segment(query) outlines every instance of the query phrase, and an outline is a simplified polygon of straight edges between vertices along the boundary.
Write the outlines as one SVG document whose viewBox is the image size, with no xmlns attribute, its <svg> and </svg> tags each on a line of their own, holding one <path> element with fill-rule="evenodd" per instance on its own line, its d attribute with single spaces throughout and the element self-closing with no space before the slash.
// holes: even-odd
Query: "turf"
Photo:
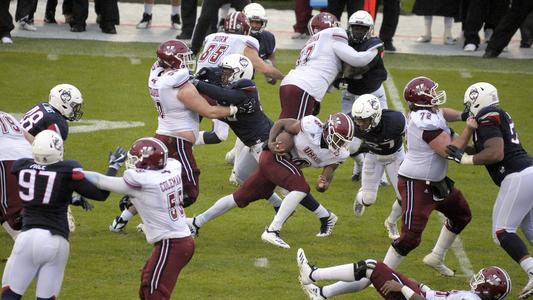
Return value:
<svg viewBox="0 0 533 300">
<path fill-rule="evenodd" d="M 324 238 L 314 237 L 320 227 L 317 218 L 300 207 L 283 228 L 282 237 L 293 247 L 286 251 L 261 242 L 260 236 L 264 228 L 272 219 L 274 211 L 265 201 L 259 201 L 244 209 L 236 209 L 204 226 L 196 243 L 194 258 L 181 274 L 172 299 L 305 299 L 297 281 L 296 248 L 303 247 L 312 263 L 324 266 L 349 263 L 368 258 L 382 259 L 390 243 L 382 225 L 394 198 L 391 187 L 380 188 L 378 203 L 368 209 L 362 218 L 354 218 L 352 211 L 353 198 L 360 185 L 350 181 L 352 162 L 348 162 L 338 170 L 330 190 L 322 194 L 315 192 L 316 198 L 340 217 L 332 236 Z M 24 113 L 37 102 L 46 100 L 50 88 L 57 83 L 69 82 L 81 89 L 85 100 L 84 119 L 145 122 L 144 127 L 71 134 L 66 143 L 66 158 L 79 160 L 86 170 L 105 171 L 108 152 L 118 145 L 128 147 L 137 137 L 153 135 L 156 125 L 156 112 L 147 92 L 147 75 L 154 58 L 156 44 L 53 40 L 33 40 L 17 38 L 14 45 L 0 48 L 0 111 Z M 86 212 L 73 208 L 78 227 L 71 237 L 71 251 L 60 299 L 136 299 L 139 283 L 140 271 L 152 248 L 135 229 L 140 218 L 134 217 L 123 234 L 110 233 L 107 228 L 118 212 L 119 195 L 113 194 L 105 203 L 95 203 L 94 211 Z M 485 60 L 477 58 L 393 54 L 385 56 L 385 62 L 396 88 L 401 92 L 406 82 L 414 76 L 425 75 L 435 79 L 448 95 L 448 106 L 461 109 L 464 90 L 472 83 L 480 80 L 490 82 L 498 87 L 502 105 L 513 116 L 521 143 L 531 150 L 533 143 L 529 121 L 533 107 L 533 84 L 532 60 Z M 461 235 L 462 243 L 474 270 L 489 265 L 498 265 L 508 270 L 515 283 L 510 298 L 514 298 L 527 280 L 524 273 L 491 239 L 491 209 L 498 190 L 482 167 L 467 167 L 450 164 L 450 174 L 469 201 L 473 214 L 472 222 Z M 227 182 L 231 166 L 224 163 L 224 153 L 232 147 L 234 139 L 232 134 L 228 142 L 215 146 L 195 147 L 195 155 L 201 170 L 201 193 L 197 203 L 187 210 L 189 217 L 202 212 L 219 198 L 236 189 Z M 437 289 L 467 289 L 466 277 L 442 278 L 422 264 L 421 259 L 432 248 L 440 230 L 441 220 L 434 214 L 425 232 L 421 245 L 400 265 L 399 270 Z M 257 75 L 263 108 L 272 119 L 276 119 L 279 112 L 278 87 L 266 84 L 262 75 Z M 340 109 L 340 93 L 336 91 L 325 96 L 320 117 Z M 296 51 L 280 51 L 277 55 L 282 71 L 287 73 L 296 59 Z M 0 257 L 8 258 L 13 243 L 3 231 L 0 235 Z M 380 299 L 372 288 L 357 294 L 338 299 Z M 462 273 L 460 264 L 451 250 L 446 257 L 448 265 Z M 305 172 L 312 186 L 319 171 L 308 169 Z M 267 267 L 255 267 L 257 258 L 267 258 Z M 34 289 L 30 287 L 26 298 L 33 298 Z M 456 130 L 462 130 L 462 124 L 453 124 Z M 208 128 L 211 124 L 205 120 L 201 126 Z"/>
</svg>

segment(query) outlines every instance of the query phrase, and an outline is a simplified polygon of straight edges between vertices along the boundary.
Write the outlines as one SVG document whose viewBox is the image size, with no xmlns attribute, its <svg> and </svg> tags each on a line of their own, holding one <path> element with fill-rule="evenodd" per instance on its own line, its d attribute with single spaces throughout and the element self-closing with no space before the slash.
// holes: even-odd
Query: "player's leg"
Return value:
<svg viewBox="0 0 533 300">
<path fill-rule="evenodd" d="M 376 200 L 379 186 L 382 175 L 384 171 L 385 167 L 383 163 L 378 160 L 378 155 L 371 153 L 367 153 L 364 160 L 363 167 L 362 177 L 361 182 L 361 187 L 357 193 L 355 198 L 353 207 L 355 216 L 360 217 L 363 215 L 365 208 L 374 204 Z"/>
<path fill-rule="evenodd" d="M 200 131 L 197 139 L 195 145 L 213 144 L 217 144 L 223 141 L 227 140 L 229 133 L 229 125 L 222 121 L 214 119 L 213 121 L 213 126 L 211 131 Z"/>
<path fill-rule="evenodd" d="M 307 115 L 311 115 L 314 111 L 316 100 L 309 94 L 298 87 L 294 85 L 284 85 L 280 87 L 280 93 L 281 112 L 278 119 L 287 118 L 291 118 L 300 119 Z"/>
<path fill-rule="evenodd" d="M 124 196 L 120 201 L 121 204 L 120 207 L 122 210 L 121 216 L 117 216 L 109 226 L 109 230 L 112 232 L 122 232 L 125 228 L 131 218 L 137 214 L 137 211 L 129 199 L 129 196 Z"/>
<path fill-rule="evenodd" d="M 171 28 L 174 29 L 179 29 L 181 25 L 180 10 L 181 12 L 181 0 L 172 0 L 170 1 L 171 5 Z"/>
<path fill-rule="evenodd" d="M 401 210 L 401 196 L 399 192 L 397 184 L 398 182 L 398 171 L 401 164 L 405 156 L 405 153 L 402 146 L 393 156 L 393 161 L 386 165 L 385 169 L 396 195 L 396 199 L 394 199 L 392 206 L 391 211 L 389 215 L 386 219 L 384 223 L 386 229 L 390 238 L 393 240 L 399 237 L 399 234 L 396 223 L 400 219 L 402 211 Z"/>
<path fill-rule="evenodd" d="M 0 222 L 14 240 L 19 233 L 22 225 L 22 218 L 21 214 L 22 210 L 22 201 L 20 198 L 18 188 L 18 181 L 16 176 L 10 173 L 11 168 L 14 161 L 0 161 Z"/>
<path fill-rule="evenodd" d="M 60 292 L 65 270 L 69 255 L 69 242 L 64 238 L 58 235 L 50 235 L 48 236 L 44 236 L 39 247 L 38 256 L 33 259 L 36 261 L 41 258 L 41 266 L 36 279 L 36 297 L 39 299 L 54 299 L 58 296 Z"/>
</svg>

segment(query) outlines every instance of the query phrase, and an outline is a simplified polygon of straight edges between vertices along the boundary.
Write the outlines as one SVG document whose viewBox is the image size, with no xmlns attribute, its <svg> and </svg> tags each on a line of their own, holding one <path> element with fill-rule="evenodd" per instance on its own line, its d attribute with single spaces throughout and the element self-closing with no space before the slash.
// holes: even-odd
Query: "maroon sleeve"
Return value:
<svg viewBox="0 0 533 300">
<path fill-rule="evenodd" d="M 439 129 L 435 130 L 424 130 L 422 136 L 422 137 L 425 142 L 429 144 L 429 143 L 443 132 L 443 130 L 442 129 Z"/>
</svg>

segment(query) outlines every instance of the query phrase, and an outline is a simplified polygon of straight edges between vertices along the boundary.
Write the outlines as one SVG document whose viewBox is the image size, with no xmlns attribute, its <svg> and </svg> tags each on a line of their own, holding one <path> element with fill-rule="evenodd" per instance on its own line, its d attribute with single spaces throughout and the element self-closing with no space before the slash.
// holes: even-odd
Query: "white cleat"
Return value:
<svg viewBox="0 0 533 300">
<path fill-rule="evenodd" d="M 522 289 L 518 296 L 519 299 L 524 299 L 528 298 L 533 295 L 533 274 L 530 274 L 529 280 L 525 287 Z"/>
<path fill-rule="evenodd" d="M 1 43 L 4 44 L 13 44 L 13 39 L 12 41 L 11 37 L 7 36 L 5 36 L 1 38 Z"/>
<path fill-rule="evenodd" d="M 233 165 L 234 164 L 235 156 L 235 152 L 233 148 L 232 150 L 228 151 L 225 156 L 225 160 L 227 164 Z"/>
<path fill-rule="evenodd" d="M 330 212 L 330 214 L 328 217 L 320 218 L 321 224 L 320 231 L 315 235 L 318 237 L 325 237 L 331 235 L 332 231 L 338 220 L 338 218 L 334 213 Z"/>
<path fill-rule="evenodd" d="M 427 265 L 434 269 L 438 272 L 443 276 L 448 277 L 453 277 L 455 274 L 455 272 L 446 266 L 442 260 L 437 257 L 432 253 L 430 253 L 424 257 L 423 262 Z"/>
<path fill-rule="evenodd" d="M 354 215 L 357 217 L 362 217 L 362 214 L 363 216 L 365 210 L 365 206 L 357 200 L 357 197 L 354 201 L 353 207 Z"/>
<path fill-rule="evenodd" d="M 38 29 L 32 24 L 28 23 L 24 21 L 19 21 L 19 25 L 20 29 L 28 31 L 35 31 Z"/>
<path fill-rule="evenodd" d="M 311 284 L 315 282 L 312 278 L 312 274 L 317 268 L 314 266 L 310 265 L 306 257 L 303 249 L 299 248 L 297 252 L 297 262 L 299 269 L 300 275 L 299 277 L 300 281 L 303 285 L 307 285 Z"/>
<path fill-rule="evenodd" d="M 191 234 L 194 238 L 198 236 L 199 235 L 199 231 L 200 227 L 198 227 L 195 223 L 195 217 L 193 218 L 186 218 L 186 223 L 189 228 L 191 232 Z"/>
<path fill-rule="evenodd" d="M 109 227 L 109 230 L 112 232 L 118 233 L 124 230 L 124 229 L 127 224 L 129 222 L 124 220 L 119 216 L 115 218 L 112 223 Z"/>
<path fill-rule="evenodd" d="M 303 290 L 309 298 L 311 300 L 324 300 L 328 299 L 322 294 L 322 288 L 314 284 L 306 284 L 308 285 L 303 284 L 300 279 L 300 285 Z"/>
<path fill-rule="evenodd" d="M 262 232 L 261 239 L 266 242 L 285 249 L 289 249 L 290 247 L 287 243 L 282 240 L 279 235 L 279 231 L 269 231 L 267 227 L 263 233 Z"/>
<path fill-rule="evenodd" d="M 388 233 L 388 235 L 391 240 L 395 240 L 399 238 L 400 236 L 396 223 L 391 223 L 386 219 L 384 223 L 384 225 Z"/>
</svg>

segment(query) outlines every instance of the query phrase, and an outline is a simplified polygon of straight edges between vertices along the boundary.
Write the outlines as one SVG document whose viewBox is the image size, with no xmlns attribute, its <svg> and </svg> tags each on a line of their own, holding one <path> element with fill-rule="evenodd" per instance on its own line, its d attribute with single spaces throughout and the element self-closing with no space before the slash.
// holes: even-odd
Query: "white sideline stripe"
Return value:
<svg viewBox="0 0 533 300">
<path fill-rule="evenodd" d="M 58 59 L 58 55 L 56 54 L 50 53 L 47 55 L 47 59 L 51 61 L 57 61 Z"/>
<path fill-rule="evenodd" d="M 458 235 L 451 247 L 454 254 L 457 258 L 464 275 L 455 275 L 460 277 L 464 276 L 466 277 L 470 277 L 474 274 L 473 272 L 472 265 L 464 249 L 463 244 L 460 237 Z M 405 114 L 405 110 L 403 106 L 403 103 L 400 98 L 400 95 L 394 83 L 394 80 L 389 72 L 386 82 L 385 80 L 385 86 L 388 92 L 390 101 L 395 110 L 397 110 Z M 445 216 L 439 213 L 441 220 L 444 220 Z"/>
<path fill-rule="evenodd" d="M 141 64 L 141 60 L 138 58 L 134 57 L 130 57 L 129 59 L 131 64 L 134 65 L 136 65 Z"/>
<path fill-rule="evenodd" d="M 464 69 L 460 69 L 459 72 L 462 78 L 472 78 L 472 75 L 468 70 Z"/>
</svg>

